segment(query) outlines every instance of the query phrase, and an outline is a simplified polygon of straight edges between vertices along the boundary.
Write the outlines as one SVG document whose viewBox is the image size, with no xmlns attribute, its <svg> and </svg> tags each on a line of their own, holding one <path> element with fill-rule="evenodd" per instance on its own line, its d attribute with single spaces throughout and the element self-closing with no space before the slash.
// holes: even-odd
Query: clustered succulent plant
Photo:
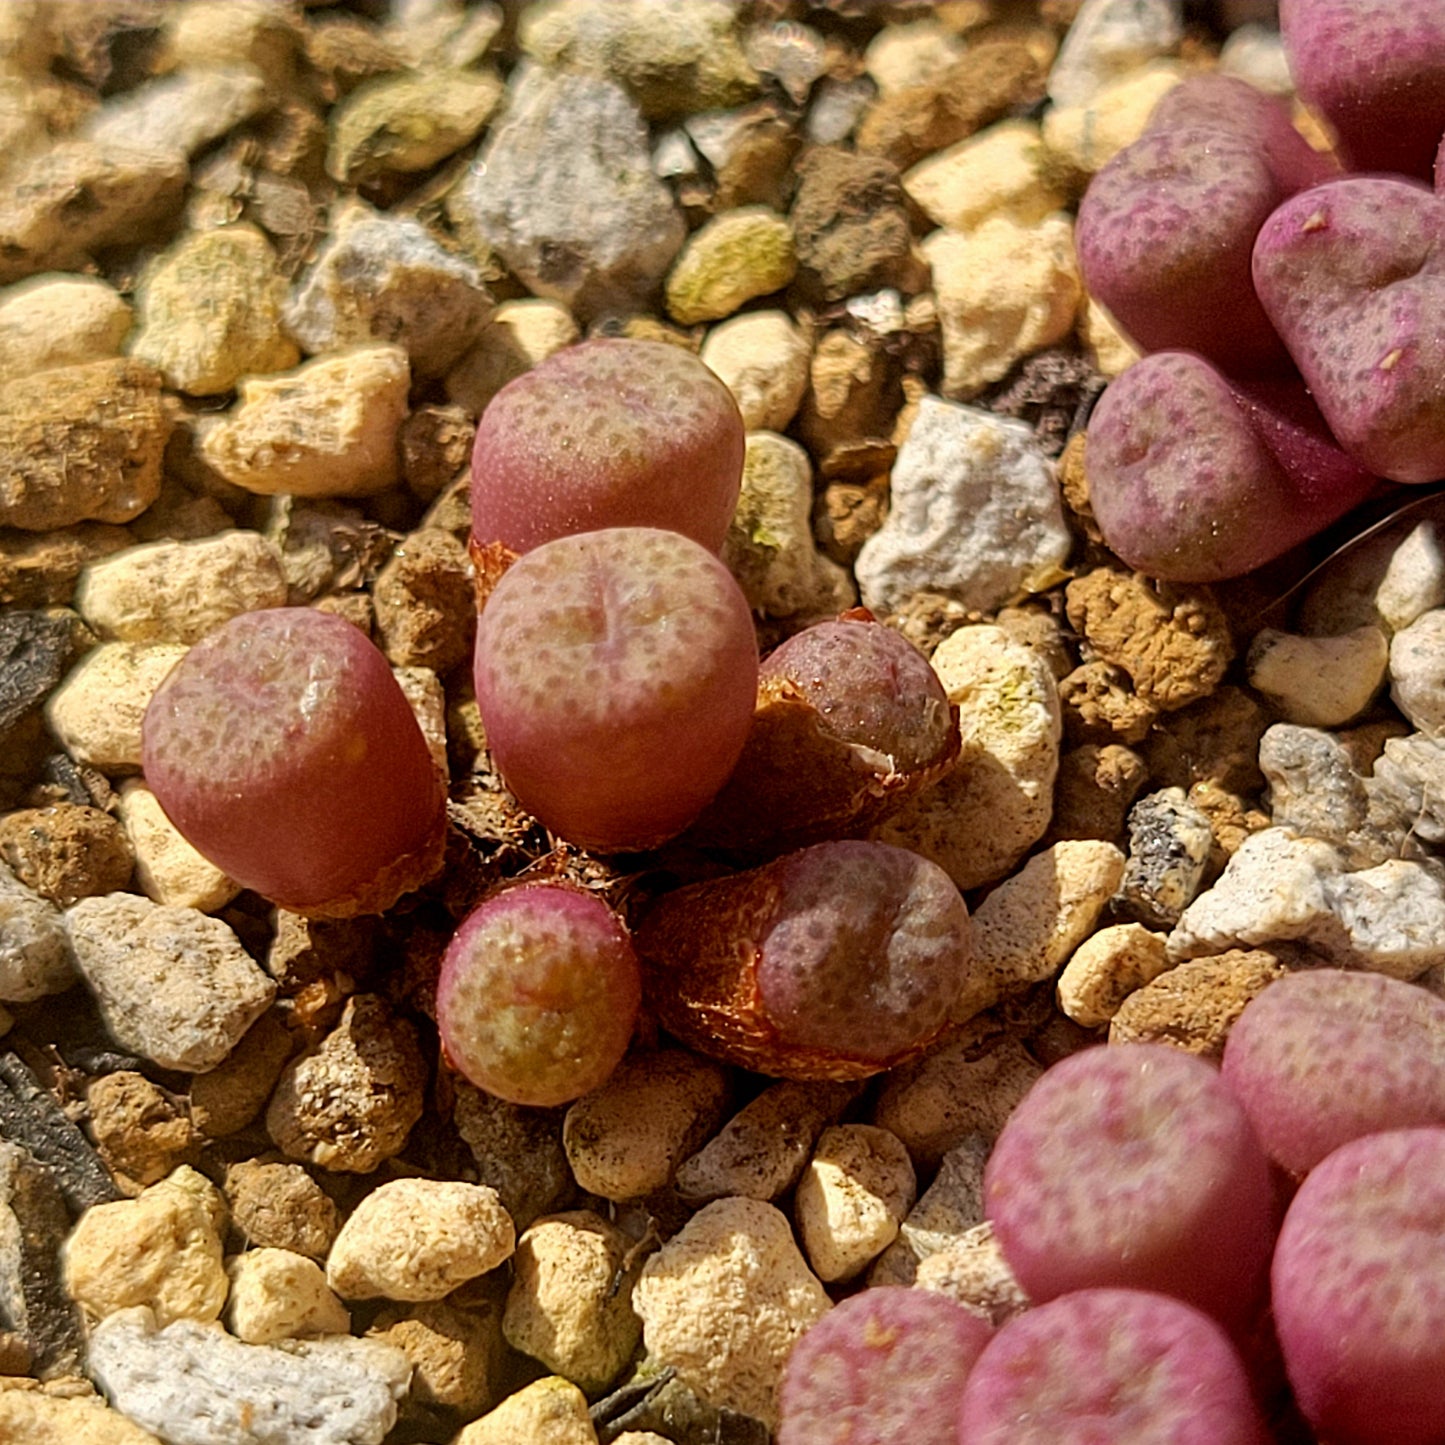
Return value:
<svg viewBox="0 0 1445 1445">
<path fill-rule="evenodd" d="M 1125 561 L 1154 576 L 1179 581 L 1215 581 L 1253 570 L 1315 534 L 1378 489 L 1445 477 L 1445 298 L 1439 249 L 1445 214 L 1436 155 L 1445 126 L 1445 18 L 1436 4 L 1400 5 L 1394 0 L 1280 0 L 1280 30 L 1299 94 L 1339 137 L 1334 155 L 1313 150 L 1293 127 L 1287 104 L 1222 74 L 1188 77 L 1156 107 L 1144 135 L 1100 170 L 1080 205 L 1077 237 L 1081 269 L 1088 288 L 1147 355 L 1108 387 L 1089 424 L 1085 465 L 1093 509 L 1106 543 Z"/>
<path fill-rule="evenodd" d="M 605 855 L 658 849 L 707 862 L 642 904 L 635 932 L 600 898 L 566 881 L 504 884 L 464 918 L 444 956 L 435 1006 L 444 1059 L 477 1087 L 518 1104 L 555 1106 L 601 1085 L 625 1055 L 643 1005 L 680 1041 L 724 1061 L 794 1080 L 863 1078 L 917 1055 L 940 1035 L 971 965 L 970 918 L 962 895 L 933 862 L 862 836 L 957 757 L 957 716 L 923 654 L 862 611 L 804 630 L 762 661 L 744 595 L 718 556 L 740 489 L 743 423 L 727 390 L 688 353 L 663 344 L 595 339 L 566 349 L 501 390 L 480 420 L 470 495 L 480 611 L 474 658 L 475 693 L 493 763 L 520 803 L 563 843 Z M 1273 1385 L 1254 1340 L 1273 1337 L 1300 1411 L 1324 1439 L 1429 1445 L 1445 1435 L 1445 1003 L 1395 980 L 1322 970 L 1277 981 L 1244 1010 L 1219 1068 L 1162 1046 L 1126 1045 L 1075 1053 L 1049 1069 L 1008 1121 L 986 1167 L 984 1203 L 1005 1258 L 1034 1307 L 998 1329 L 942 1295 L 876 1287 L 843 1302 L 802 1337 L 782 1382 L 780 1445 L 1105 1440 L 1247 1445 L 1267 1439 L 1259 1400 Z M 1425 184 L 1445 123 L 1445 19 L 1391 22 L 1396 0 L 1283 0 L 1280 16 L 1301 91 L 1337 129 L 1345 164 L 1395 174 L 1341 174 L 1295 132 L 1283 104 L 1219 75 L 1186 80 L 1159 108 L 1146 134 L 1101 171 L 1080 208 L 1079 254 L 1090 289 L 1150 354 L 1109 387 L 1089 426 L 1086 465 L 1093 509 L 1108 545 L 1131 565 L 1172 580 L 1220 580 L 1268 562 L 1387 482 L 1419 483 L 1445 474 L 1445 291 L 1439 278 L 1445 202 Z M 437 874 L 445 828 L 444 780 L 383 656 L 348 623 L 307 609 L 277 609 L 238 617 L 191 650 L 151 702 L 144 725 L 145 776 L 179 830 L 238 881 L 287 908 L 321 917 L 383 910 Z"/>
</svg>

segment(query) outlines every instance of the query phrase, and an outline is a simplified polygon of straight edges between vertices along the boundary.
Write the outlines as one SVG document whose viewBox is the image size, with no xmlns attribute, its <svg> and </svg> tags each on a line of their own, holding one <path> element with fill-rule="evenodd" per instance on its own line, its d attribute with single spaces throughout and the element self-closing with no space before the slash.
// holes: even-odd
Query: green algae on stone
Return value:
<svg viewBox="0 0 1445 1445">
<path fill-rule="evenodd" d="M 679 255 L 666 283 L 666 307 L 674 320 L 684 325 L 729 317 L 748 301 L 783 289 L 796 274 L 797 262 L 791 230 L 784 218 L 765 206 L 744 207 L 715 217 L 690 238 Z"/>
</svg>

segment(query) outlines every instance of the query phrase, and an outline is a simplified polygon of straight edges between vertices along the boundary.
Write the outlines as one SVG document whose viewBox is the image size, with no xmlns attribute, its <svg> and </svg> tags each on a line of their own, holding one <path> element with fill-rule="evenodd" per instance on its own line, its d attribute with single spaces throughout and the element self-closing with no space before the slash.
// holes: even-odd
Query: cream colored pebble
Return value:
<svg viewBox="0 0 1445 1445">
<path fill-rule="evenodd" d="M 641 1323 L 631 1305 L 631 1286 L 642 1257 L 628 1264 L 633 1241 L 614 1225 L 590 1211 L 575 1211 L 539 1218 L 521 1234 L 513 1262 L 513 1282 L 507 1298 L 502 1328 L 509 1344 L 595 1396 L 615 1379 L 632 1355 L 641 1334 Z"/>
<path fill-rule="evenodd" d="M 131 325 L 132 308 L 113 287 L 96 277 L 52 273 L 36 276 L 0 291 L 0 379 L 120 356 L 121 345 Z"/>
<path fill-rule="evenodd" d="M 125 549 L 87 567 L 77 583 L 74 606 L 98 636 L 108 640 L 193 644 L 240 613 L 285 605 L 288 589 L 277 544 L 254 531 L 238 529 L 188 541 L 165 540 Z"/>
<path fill-rule="evenodd" d="M 784 431 L 796 415 L 809 382 L 810 343 L 804 332 L 785 311 L 764 309 L 735 316 L 711 328 L 701 348 L 700 359 L 726 384 L 737 402 L 747 431 Z"/>
<path fill-rule="evenodd" d="M 675 1367 L 681 1380 L 711 1404 L 741 1411 L 777 1427 L 778 1391 L 785 1362 L 800 1335 L 832 1305 L 798 1248 L 786 1216 L 769 1203 L 736 1197 L 721 1199 L 703 1208 L 648 1261 L 634 1290 L 634 1304 L 643 1320 L 645 1348 L 654 1364 Z"/>
<path fill-rule="evenodd" d="M 399 430 L 408 413 L 410 369 L 406 352 L 398 346 L 382 345 L 355 349 L 315 359 L 285 373 L 243 380 L 238 401 L 204 436 L 200 448 L 206 460 L 231 484 L 261 495 L 285 493 L 311 497 L 364 496 L 390 487 L 399 479 Z"/>
<path fill-rule="evenodd" d="M 501 302 L 471 349 L 451 368 L 444 383 L 450 400 L 478 416 L 501 388 L 548 357 L 580 339 L 579 327 L 569 311 L 559 302 L 545 298 L 531 297 Z"/>
<path fill-rule="evenodd" d="M 1104 927 L 1080 944 L 1061 973 L 1057 985 L 1057 1003 L 1064 1014 L 1085 1028 L 1096 1028 L 1108 1023 L 1131 993 L 1152 981 L 1172 965 L 1167 953 L 1167 935 L 1151 931 L 1138 922 Z"/>
<path fill-rule="evenodd" d="M 1054 976 L 1091 931 L 1122 878 L 1126 856 L 1111 843 L 1092 840 L 1064 840 L 1034 856 L 1021 871 L 991 892 L 974 913 L 974 964 L 952 1012 L 956 1022 L 965 1021 L 1011 994 Z"/>
<path fill-rule="evenodd" d="M 317 1334 L 345 1334 L 350 1332 L 350 1314 L 340 1300 L 327 1286 L 325 1273 L 315 1261 L 286 1249 L 262 1248 L 232 1257 L 226 1264 L 231 1286 L 225 1314 L 227 1326 L 236 1337 L 251 1344 L 270 1344 L 279 1340 Z"/>
<path fill-rule="evenodd" d="M 1087 103 L 1052 107 L 1043 118 L 1042 133 L 1045 144 L 1064 162 L 1083 175 L 1091 175 L 1142 134 L 1153 111 L 1163 96 L 1184 78 L 1184 69 L 1177 61 L 1157 60 L 1101 87 Z"/>
<path fill-rule="evenodd" d="M 1022 225 L 1034 225 L 1067 205 L 1067 197 L 1044 179 L 1043 168 L 1046 155 L 1038 125 L 1026 120 L 1003 120 L 917 163 L 901 178 L 905 190 L 935 224 L 965 232 L 993 215 L 1007 216 Z"/>
<path fill-rule="evenodd" d="M 73 759 L 112 775 L 138 772 L 141 765 L 141 719 L 153 693 L 187 649 L 177 644 L 112 642 L 91 649 L 58 687 L 46 705 L 46 717 L 52 731 Z"/>
<path fill-rule="evenodd" d="M 1083 291 L 1074 249 L 1073 222 L 1066 214 L 1054 213 L 1031 225 L 1022 225 L 1007 215 L 992 215 L 965 234 L 945 229 L 926 237 L 920 249 L 932 268 L 944 353 L 943 395 L 955 399 L 968 399 L 1005 376 L 1020 359 L 1065 339 L 1072 332 Z"/>
<path fill-rule="evenodd" d="M 877 1126 L 853 1123 L 826 1128 L 799 1183 L 795 1198 L 795 1216 L 808 1260 L 821 1280 L 833 1282 L 854 1277 L 892 1243 L 916 1197 L 916 1177 L 907 1151 L 899 1137 Z"/>
<path fill-rule="evenodd" d="M 220 1315 L 228 1290 L 221 1239 L 210 1199 L 170 1177 L 144 1190 L 137 1198 L 92 1206 L 83 1213 L 61 1251 L 64 1289 L 91 1317 L 100 1318 L 133 1306 L 149 1306 L 160 1328 L 178 1319 L 212 1321 Z"/>
<path fill-rule="evenodd" d="M 495 1190 L 485 1186 L 420 1178 L 401 1178 L 381 1185 L 365 1197 L 342 1227 L 327 1261 L 327 1283 L 345 1299 L 386 1298 L 405 1301 L 438 1300 L 473 1278 L 487 1273 L 512 1255 L 515 1244 L 514 1227 Z"/>
<path fill-rule="evenodd" d="M 465 1427 L 451 1445 L 526 1445 L 597 1445 L 597 1434 L 592 1424 L 585 1395 L 573 1383 L 556 1376 L 550 1376 L 534 1382 L 510 1396 L 498 1407 Z"/>
<path fill-rule="evenodd" d="M 131 778 L 122 783 L 119 796 L 119 815 L 136 857 L 135 879 L 142 891 L 157 904 L 194 908 L 207 914 L 220 910 L 238 894 L 241 886 L 203 856 L 177 830 L 148 786 L 141 779 Z"/>
<path fill-rule="evenodd" d="M 919 1261 L 915 1282 L 917 1287 L 948 1295 L 997 1327 L 1026 1310 L 1031 1303 L 1011 1270 L 995 1237 L 992 1224 L 984 1222 L 966 1232 L 960 1239 Z"/>
</svg>

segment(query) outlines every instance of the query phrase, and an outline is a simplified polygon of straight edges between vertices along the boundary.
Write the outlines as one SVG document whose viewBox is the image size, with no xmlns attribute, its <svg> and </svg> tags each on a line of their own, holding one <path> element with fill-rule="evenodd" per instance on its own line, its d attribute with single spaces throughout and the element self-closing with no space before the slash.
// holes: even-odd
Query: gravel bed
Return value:
<svg viewBox="0 0 1445 1445">
<path fill-rule="evenodd" d="M 1083 450 L 1090 408 L 1138 355 L 1082 286 L 1072 232 L 1084 187 L 1185 74 L 1217 68 L 1289 98 L 1273 5 L 1242 0 L 898 0 L 6 0 L 0 16 L 0 730 L 0 1438 L 188 1445 L 766 1444 L 777 1436 L 781 1368 L 801 1333 L 839 1301 L 874 1285 L 936 1290 L 997 1326 L 1029 1307 L 983 1217 L 983 1162 L 1010 1112 L 1050 1064 L 1099 1043 L 1165 1043 L 1215 1063 L 1244 1005 L 1283 974 L 1324 964 L 1391 975 L 1445 998 L 1445 506 L 1383 501 L 1251 576 L 1215 585 L 1152 581 L 1109 552 L 1090 511 Z M 602 1087 L 555 1109 L 512 1105 L 469 1084 L 442 1058 L 435 1019 L 440 958 L 459 921 L 505 880 L 556 877 L 594 892 L 636 927 L 661 895 L 737 862 L 691 844 L 598 858 L 554 838 L 510 796 L 489 757 L 471 684 L 476 611 L 467 486 L 477 418 L 504 384 L 593 335 L 664 341 L 698 354 L 733 391 L 748 431 L 740 502 L 721 555 L 752 608 L 761 650 L 860 605 L 928 655 L 959 717 L 960 754 L 867 832 L 939 864 L 971 912 L 973 961 L 946 1030 L 922 1054 L 872 1077 L 769 1078 L 679 1044 L 646 994 L 627 1058 Z M 444 863 L 385 914 L 310 920 L 240 888 L 177 833 L 141 776 L 140 715 L 175 661 L 233 615 L 281 605 L 318 607 L 362 628 L 390 662 L 449 786 Z M 1274 1439 L 1313 1438 L 1275 1389 Z"/>
</svg>

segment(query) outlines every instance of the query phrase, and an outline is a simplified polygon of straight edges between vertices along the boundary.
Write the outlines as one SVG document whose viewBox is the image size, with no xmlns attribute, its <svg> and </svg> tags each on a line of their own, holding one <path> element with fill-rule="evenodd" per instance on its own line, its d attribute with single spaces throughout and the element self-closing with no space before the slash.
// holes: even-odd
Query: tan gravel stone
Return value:
<svg viewBox="0 0 1445 1445">
<path fill-rule="evenodd" d="M 576 1211 L 539 1218 L 518 1239 L 502 1328 L 508 1343 L 595 1397 L 616 1379 L 633 1354 L 641 1337 L 641 1322 L 631 1305 L 631 1290 L 644 1256 L 622 1230 L 591 1211 Z"/>
<path fill-rule="evenodd" d="M 1013 1109 L 1044 1070 L 1015 1038 L 1007 1037 L 994 1044 L 983 1044 L 967 1028 L 959 1035 L 944 1042 L 921 1059 L 890 1073 L 871 1115 L 874 1121 L 901 1139 L 920 1170 L 930 1170 L 948 1152 L 976 1134 L 992 1141 Z"/>
<path fill-rule="evenodd" d="M 920 1264 L 933 1254 L 952 1247 L 983 1219 L 983 1177 L 992 1137 L 973 1132 L 942 1156 L 933 1180 L 903 1222 L 898 1238 L 878 1257 L 868 1275 L 868 1285 L 914 1285 Z"/>
<path fill-rule="evenodd" d="M 132 321 L 132 306 L 112 287 L 100 278 L 57 273 L 35 276 L 0 293 L 0 381 L 59 367 L 117 358 Z"/>
<path fill-rule="evenodd" d="M 471 656 L 476 614 L 471 567 L 464 544 L 448 532 L 432 528 L 411 533 L 402 540 L 372 587 L 380 646 L 394 666 L 428 668 L 443 675 Z"/>
<path fill-rule="evenodd" d="M 300 350 L 282 328 L 282 309 L 287 291 L 273 247 L 263 232 L 248 223 L 185 235 L 152 262 L 143 275 L 136 293 L 139 327 L 129 346 L 132 355 L 155 366 L 175 390 L 202 396 L 229 392 L 242 376 L 288 370 L 299 361 Z"/>
<path fill-rule="evenodd" d="M 365 1196 L 342 1227 L 327 1260 L 327 1281 L 338 1294 L 347 1299 L 383 1298 L 410 1301 L 438 1300 L 468 1281 L 490 1271 L 513 1254 L 516 1232 L 494 1189 L 456 1181 L 404 1178 L 384 1183 Z"/>
<path fill-rule="evenodd" d="M 586 1397 L 574 1384 L 556 1376 L 550 1376 L 533 1382 L 509 1397 L 495 1409 L 464 1427 L 452 1445 L 572 1445 L 597 1445 L 597 1435 L 590 1418 Z"/>
<path fill-rule="evenodd" d="M 220 1138 L 240 1131 L 255 1120 L 266 1103 L 286 1063 L 296 1049 L 296 1040 L 275 1009 L 268 1010 L 248 1029 L 224 1061 L 210 1071 L 191 1076 L 189 1095 L 192 1123 L 209 1138 Z"/>
<path fill-rule="evenodd" d="M 642 1317 L 647 1355 L 657 1366 L 675 1366 L 680 1378 L 710 1403 L 750 1414 L 776 1429 L 778 1414 L 778 1390 L 786 1358 L 802 1333 L 830 1307 L 831 1301 L 799 1251 L 786 1217 L 770 1203 L 729 1197 L 705 1206 L 648 1262 L 634 1291 L 634 1306 Z"/>
<path fill-rule="evenodd" d="M 121 825 L 109 814 L 90 806 L 62 802 L 45 808 L 25 809 L 0 816 L 0 857 L 24 884 L 64 909 L 82 898 L 123 889 L 129 882 L 135 860 Z"/>
<path fill-rule="evenodd" d="M 177 644 L 109 642 L 89 650 L 46 703 L 46 717 L 52 731 L 73 758 L 114 776 L 138 772 L 141 765 L 141 719 L 153 693 L 187 649 Z"/>
<path fill-rule="evenodd" d="M 383 344 L 314 359 L 285 374 L 242 381 L 238 403 L 202 439 L 201 453 L 226 481 L 254 493 L 325 497 L 360 496 L 383 490 L 399 480 L 399 429 L 407 413 L 410 370 L 404 350 Z"/>
<path fill-rule="evenodd" d="M 1067 618 L 1083 636 L 1087 655 L 1122 668 L 1130 676 L 1139 699 L 1163 711 L 1174 711 L 1207 696 L 1219 685 L 1234 653 L 1227 620 L 1207 588 L 1157 581 L 1139 575 L 1098 568 L 1070 582 L 1065 591 Z"/>
<path fill-rule="evenodd" d="M 737 401 L 747 430 L 783 432 L 794 418 L 808 385 L 810 350 L 808 338 L 794 320 L 783 310 L 751 311 L 724 321 L 710 329 L 700 351 L 700 359 L 723 380 Z"/>
<path fill-rule="evenodd" d="M 1042 126 L 1043 140 L 1060 163 L 1082 177 L 1091 176 L 1118 152 L 1139 138 L 1159 100 L 1183 78 L 1183 68 L 1173 60 L 1158 60 L 1100 87 L 1088 103 L 1053 107 L 1046 113 Z"/>
<path fill-rule="evenodd" d="M 253 1246 L 284 1248 L 322 1262 L 326 1257 L 342 1224 L 337 1206 L 300 1164 L 247 1160 L 228 1167 L 224 1189 L 234 1224 L 246 1241 Z"/>
<path fill-rule="evenodd" d="M 681 325 L 688 326 L 731 316 L 749 301 L 779 291 L 791 281 L 797 269 L 792 233 L 786 220 L 766 206 L 741 207 L 715 216 L 689 237 L 674 262 L 665 285 L 667 311 Z"/>
<path fill-rule="evenodd" d="M 501 1333 L 500 1305 L 460 1308 L 444 1300 L 381 1310 L 366 1336 L 400 1349 L 412 1363 L 413 1372 L 409 1404 L 453 1410 L 464 1418 L 473 1418 L 496 1405 L 503 1390 L 505 1346 Z"/>
<path fill-rule="evenodd" d="M 448 373 L 445 384 L 449 398 L 477 417 L 501 388 L 554 353 L 581 339 L 577 323 L 564 305 L 549 298 L 527 297 L 502 302 L 470 351 Z"/>
<path fill-rule="evenodd" d="M 1096 1028 L 1112 1020 L 1128 997 L 1169 968 L 1166 934 L 1151 931 L 1137 922 L 1103 928 L 1079 945 L 1058 979 L 1057 996 L 1060 1010 L 1085 1028 Z"/>
<path fill-rule="evenodd" d="M 1031 1303 L 1014 1276 L 994 1235 L 992 1223 L 983 1222 L 967 1232 L 961 1239 L 920 1261 L 916 1277 L 916 1287 L 947 1295 L 962 1304 L 997 1328 L 1027 1309 Z"/>
<path fill-rule="evenodd" d="M 933 653 L 932 663 L 952 703 L 958 706 L 962 745 L 954 768 L 939 782 L 908 803 L 875 832 L 880 840 L 915 850 L 940 865 L 961 889 L 975 888 L 1003 877 L 1043 835 L 1050 821 L 1062 726 L 1058 688 L 1045 658 L 995 625 L 957 628 Z"/>
<path fill-rule="evenodd" d="M 0 1389 L 0 1438 L 31 1445 L 162 1445 L 158 1438 L 109 1408 L 99 1397 L 66 1398 L 43 1394 L 36 1390 Z"/>
<path fill-rule="evenodd" d="M 227 1327 L 234 1336 L 250 1344 L 271 1344 L 281 1340 L 316 1334 L 349 1334 L 351 1316 L 341 1301 L 327 1286 L 325 1273 L 314 1260 L 284 1249 L 262 1248 L 232 1257 L 225 1263 L 231 1286 L 225 1313 Z"/>
<path fill-rule="evenodd" d="M 952 1013 L 956 1021 L 965 1020 L 1015 992 L 1054 976 L 1089 934 L 1122 878 L 1126 855 L 1111 843 L 1089 840 L 1065 840 L 1034 856 L 1020 872 L 994 890 L 973 913 L 974 963 Z"/>
<path fill-rule="evenodd" d="M 1148 1042 L 1167 1044 L 1218 1062 L 1222 1056 L 1228 1033 L 1244 1008 L 1259 992 L 1288 971 L 1276 956 L 1266 950 L 1231 949 L 1216 956 L 1185 962 L 1160 974 L 1143 987 L 1130 994 L 1113 1016 L 1109 1033 L 1109 1043 Z"/>
<path fill-rule="evenodd" d="M 38 532 L 90 520 L 113 523 L 128 522 L 146 509 L 160 493 L 162 457 L 172 425 L 161 398 L 159 373 L 143 362 L 117 358 L 19 376 L 0 387 L 0 525 Z"/>
<path fill-rule="evenodd" d="M 206 913 L 217 912 L 234 898 L 241 887 L 202 855 L 180 833 L 166 815 L 155 795 L 141 779 L 131 778 L 122 783 L 119 794 L 119 815 L 134 854 L 136 883 L 147 896 L 159 904 L 193 908 Z"/>
<path fill-rule="evenodd" d="M 673 1185 L 686 1200 L 704 1202 L 730 1195 L 773 1201 L 795 1184 L 806 1164 L 818 1135 L 858 1093 L 858 1085 L 829 1081 L 783 1081 L 772 1084 L 729 1120 L 706 1145 L 679 1167 Z"/>
<path fill-rule="evenodd" d="M 277 544 L 251 530 L 231 530 L 189 541 L 159 541 L 128 549 L 89 566 L 78 581 L 74 606 L 99 637 L 107 640 L 193 644 L 234 616 L 247 611 L 283 606 L 287 600 L 287 585 Z"/>
<path fill-rule="evenodd" d="M 340 1023 L 320 1044 L 287 1067 L 265 1113 L 267 1130 L 286 1155 L 338 1171 L 368 1173 L 403 1148 L 410 1130 L 422 1113 L 428 1070 L 412 1024 L 393 1015 L 380 996 L 357 994 L 347 1001 Z"/>
<path fill-rule="evenodd" d="M 716 1127 L 725 1107 L 729 1085 L 726 1071 L 717 1064 L 676 1048 L 633 1055 L 624 1061 L 606 1084 L 574 1103 L 567 1111 L 563 1133 L 564 1147 L 578 1185 L 586 1191 L 617 1201 L 641 1197 L 669 1183 L 681 1161 L 691 1155 Z"/>
<path fill-rule="evenodd" d="M 1021 120 L 1005 120 L 919 162 L 902 177 L 903 188 L 935 224 L 963 233 L 994 216 L 1005 216 L 1024 226 L 1035 226 L 1051 213 L 1064 210 L 1068 199 L 1045 175 L 1046 154 L 1037 123 Z"/>
<path fill-rule="evenodd" d="M 857 1123 L 832 1126 L 823 1132 L 796 1190 L 794 1213 L 806 1255 L 817 1277 L 828 1283 L 854 1278 L 892 1242 L 916 1197 L 916 1178 L 907 1150 L 899 1137 L 878 1126 Z"/>
<path fill-rule="evenodd" d="M 82 1215 L 61 1253 L 65 1289 L 92 1317 L 102 1318 L 116 1311 L 138 1305 L 150 1307 L 160 1328 L 176 1319 L 213 1320 L 219 1316 L 229 1288 L 223 1264 L 221 1238 L 208 1204 L 196 1193 L 168 1179 L 151 1186 L 135 1199 L 92 1206 Z"/>
<path fill-rule="evenodd" d="M 1072 219 L 1057 212 L 1031 225 L 1022 225 L 1005 214 L 986 218 L 965 234 L 942 229 L 925 239 L 921 248 L 932 269 L 943 340 L 945 366 L 941 394 L 952 399 L 968 399 L 1005 376 L 1020 359 L 1065 339 L 1072 332 L 1083 291 L 1074 250 Z"/>
<path fill-rule="evenodd" d="M 106 1164 L 131 1194 L 164 1178 L 182 1163 L 194 1162 L 200 1141 L 180 1102 L 138 1072 L 122 1070 L 95 1078 L 86 1091 L 89 1133 Z"/>
</svg>

